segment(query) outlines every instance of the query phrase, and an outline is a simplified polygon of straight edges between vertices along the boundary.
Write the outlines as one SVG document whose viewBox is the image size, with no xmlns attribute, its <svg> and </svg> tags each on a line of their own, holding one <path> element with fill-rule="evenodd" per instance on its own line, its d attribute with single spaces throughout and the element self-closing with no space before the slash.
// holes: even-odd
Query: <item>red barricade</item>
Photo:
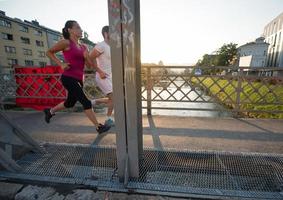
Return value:
<svg viewBox="0 0 283 200">
<path fill-rule="evenodd" d="M 29 67 L 15 68 L 15 77 L 17 85 L 16 96 L 16 104 L 21 107 L 25 107 L 32 108 L 38 110 L 42 110 L 47 107 L 52 107 L 63 101 L 66 97 L 66 92 L 60 80 L 60 76 L 62 72 L 61 67 L 57 66 L 48 66 L 44 67 L 37 68 L 33 67 Z"/>
</svg>

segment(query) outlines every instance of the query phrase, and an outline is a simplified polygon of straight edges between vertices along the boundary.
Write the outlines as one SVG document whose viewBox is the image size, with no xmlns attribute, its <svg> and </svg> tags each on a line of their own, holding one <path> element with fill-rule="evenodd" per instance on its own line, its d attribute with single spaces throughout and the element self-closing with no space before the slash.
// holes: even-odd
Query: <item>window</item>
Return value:
<svg viewBox="0 0 283 200">
<path fill-rule="evenodd" d="M 18 60 L 16 59 L 8 59 L 8 64 L 9 66 L 16 65 L 18 64 Z"/>
<path fill-rule="evenodd" d="M 53 41 L 56 42 L 60 40 L 60 36 L 54 35 L 53 36 Z"/>
<path fill-rule="evenodd" d="M 25 66 L 33 66 L 33 61 L 31 60 L 25 60 Z"/>
<path fill-rule="evenodd" d="M 272 32 L 272 34 L 276 32 L 277 26 L 276 22 L 274 22 Z"/>
<path fill-rule="evenodd" d="M 275 47 L 277 39 L 277 35 L 276 33 L 274 40 L 273 47 Z"/>
<path fill-rule="evenodd" d="M 2 39 L 9 40 L 13 40 L 13 35 L 11 34 L 6 33 L 2 33 Z"/>
<path fill-rule="evenodd" d="M 39 66 L 42 67 L 44 67 L 48 64 L 45 62 L 39 62 Z"/>
<path fill-rule="evenodd" d="M 43 41 L 36 40 L 36 45 L 39 46 L 43 47 L 44 45 Z"/>
<path fill-rule="evenodd" d="M 26 55 L 27 55 L 31 56 L 32 54 L 32 50 L 28 49 L 23 48 L 25 49 L 23 49 L 23 54 Z"/>
<path fill-rule="evenodd" d="M 24 26 L 20 26 L 20 31 L 24 32 L 28 32 L 28 27 Z"/>
<path fill-rule="evenodd" d="M 11 28 L 11 22 L 4 20 L 1 19 L 0 22 L 0 26 L 2 26 L 6 27 Z"/>
<path fill-rule="evenodd" d="M 45 57 L 45 52 L 43 51 L 38 51 L 38 56 L 41 57 Z"/>
<path fill-rule="evenodd" d="M 22 43 L 26 44 L 30 44 L 30 39 L 29 38 L 21 37 L 21 39 Z"/>
<path fill-rule="evenodd" d="M 267 51 L 266 53 L 265 49 L 263 55 L 266 56 L 267 55 Z"/>
<path fill-rule="evenodd" d="M 16 48 L 14 47 L 9 46 L 5 46 L 5 52 L 10 53 L 11 53 L 15 54 L 16 52 Z"/>
<path fill-rule="evenodd" d="M 38 30 L 35 30 L 34 34 L 38 36 L 42 36 L 42 31 Z"/>
</svg>

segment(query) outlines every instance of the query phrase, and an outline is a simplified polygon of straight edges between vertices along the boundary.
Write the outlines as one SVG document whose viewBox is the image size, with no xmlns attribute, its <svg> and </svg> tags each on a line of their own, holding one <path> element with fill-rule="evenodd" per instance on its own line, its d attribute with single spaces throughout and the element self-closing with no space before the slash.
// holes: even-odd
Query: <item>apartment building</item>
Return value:
<svg viewBox="0 0 283 200">
<path fill-rule="evenodd" d="M 283 19 L 283 13 L 281 13 L 281 14 L 270 22 L 265 26 L 263 36 L 264 34 L 265 40 L 266 42 L 270 44 L 268 49 L 267 62 L 267 66 L 270 67 L 283 67 Z"/>
<path fill-rule="evenodd" d="M 14 66 L 38 66 L 55 65 L 51 61 L 46 55 L 46 51 L 58 41 L 62 38 L 61 32 L 56 31 L 41 25 L 36 20 L 31 22 L 15 18 L 11 18 L 5 15 L 6 12 L 0 11 L 0 71 L 3 71 L 3 68 L 8 69 Z M 87 39 L 89 38 L 85 38 L 81 41 L 84 43 L 91 49 L 93 48 L 95 44 Z M 63 59 L 62 54 L 58 53 L 59 58 Z"/>
<path fill-rule="evenodd" d="M 5 15 L 4 11 L 0 11 L 0 32 L 1 36 L 0 51 L 0 66 L 8 67 L 13 65 L 24 66 L 42 66 L 49 65 L 50 61 L 45 54 L 46 51 L 51 43 L 48 45 L 48 36 L 46 28 L 41 27 L 37 21 L 30 22 L 21 20 L 16 18 L 11 18 Z M 60 33 L 50 30 L 55 37 L 56 35 L 59 40 Z"/>
</svg>

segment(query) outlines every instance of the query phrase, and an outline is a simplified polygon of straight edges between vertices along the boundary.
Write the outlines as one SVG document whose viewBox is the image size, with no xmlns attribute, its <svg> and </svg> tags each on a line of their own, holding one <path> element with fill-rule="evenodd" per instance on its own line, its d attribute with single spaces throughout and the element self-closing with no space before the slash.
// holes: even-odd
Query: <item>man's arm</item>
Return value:
<svg viewBox="0 0 283 200">
<path fill-rule="evenodd" d="M 93 60 L 100 56 L 102 53 L 103 52 L 100 52 L 96 49 L 94 48 L 90 54 L 90 59 Z"/>
<path fill-rule="evenodd" d="M 101 68 L 97 66 L 96 60 L 97 56 L 98 58 L 102 53 L 98 51 L 98 50 L 94 48 L 91 52 L 88 57 L 89 61 L 90 62 L 92 63 L 92 67 L 99 73 L 101 78 L 103 79 L 106 78 L 106 74 Z"/>
</svg>

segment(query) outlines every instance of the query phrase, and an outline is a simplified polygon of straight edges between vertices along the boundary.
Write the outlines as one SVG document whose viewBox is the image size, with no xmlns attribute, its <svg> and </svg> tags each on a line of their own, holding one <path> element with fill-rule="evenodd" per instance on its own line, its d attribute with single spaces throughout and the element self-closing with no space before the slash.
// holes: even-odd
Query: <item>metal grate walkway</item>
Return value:
<svg viewBox="0 0 283 200">
<path fill-rule="evenodd" d="M 0 171 L 0 177 L 25 181 L 35 181 L 57 183 L 82 184 L 88 186 L 96 187 L 100 189 L 114 191 L 127 191 L 129 190 L 138 192 L 155 193 L 185 196 L 195 195 L 217 197 L 235 197 L 265 199 L 283 199 L 283 155 L 245 154 L 221 152 L 211 152 L 189 151 L 183 152 L 171 150 L 159 151 L 151 149 L 144 150 L 144 157 L 141 163 L 141 176 L 137 179 L 130 179 L 126 187 L 120 183 L 116 173 L 117 166 L 116 161 L 116 152 L 114 148 L 97 146 L 93 147 L 85 145 L 49 144 L 44 144 L 47 152 L 43 154 L 37 153 L 29 153 L 22 158 L 17 163 L 24 169 L 20 172 L 16 173 L 12 173 L 5 171 Z"/>
</svg>

